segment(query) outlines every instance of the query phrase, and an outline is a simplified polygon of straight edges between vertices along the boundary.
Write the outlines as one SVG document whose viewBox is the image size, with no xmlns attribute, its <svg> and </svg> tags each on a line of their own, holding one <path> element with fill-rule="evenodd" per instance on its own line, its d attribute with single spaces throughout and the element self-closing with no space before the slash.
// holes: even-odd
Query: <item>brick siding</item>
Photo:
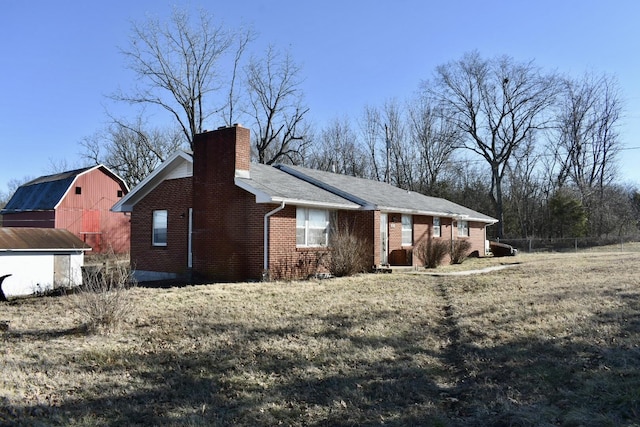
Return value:
<svg viewBox="0 0 640 427">
<path fill-rule="evenodd" d="M 132 268 L 137 270 L 175 273 L 182 275 L 188 274 L 188 234 L 189 208 L 192 203 L 192 178 L 181 178 L 177 179 L 165 180 L 140 201 L 135 206 L 131 216 L 131 262 Z M 152 219 L 154 210 L 167 210 L 167 246 L 152 246 Z"/>
</svg>

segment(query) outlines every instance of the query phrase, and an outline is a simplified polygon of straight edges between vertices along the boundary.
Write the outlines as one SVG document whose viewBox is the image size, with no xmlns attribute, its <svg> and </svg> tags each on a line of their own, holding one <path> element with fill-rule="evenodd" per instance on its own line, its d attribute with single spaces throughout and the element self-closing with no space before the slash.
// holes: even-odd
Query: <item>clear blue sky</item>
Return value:
<svg viewBox="0 0 640 427">
<path fill-rule="evenodd" d="M 421 80 L 429 78 L 437 65 L 459 58 L 475 48 L 485 57 L 506 54 L 522 61 L 533 60 L 541 67 L 579 77 L 586 71 L 611 73 L 617 76 L 626 102 L 626 115 L 621 130 L 622 141 L 628 149 L 622 152 L 620 167 L 622 180 L 640 185 L 640 149 L 631 149 L 640 146 L 640 2 L 635 0 L 615 1 L 573 0 L 511 1 L 340 0 L 307 1 L 191 0 L 188 7 L 194 10 L 202 6 L 231 28 L 250 23 L 258 33 L 257 46 L 273 43 L 277 47 L 290 48 L 295 60 L 303 66 L 304 87 L 312 121 L 319 127 L 332 118 L 347 115 L 355 119 L 367 104 L 381 106 L 387 98 L 406 99 L 416 90 Z M 117 48 L 126 46 L 132 21 L 143 21 L 148 13 L 163 18 L 170 13 L 172 2 L 157 0 L 64 1 L 0 0 L 0 192 L 5 192 L 8 180 L 50 173 L 52 163 L 64 162 L 71 167 L 82 166 L 79 142 L 106 124 L 105 106 L 120 115 L 104 97 L 119 88 L 131 86 L 131 77 Z M 209 123 L 207 128 L 215 128 L 222 123 Z"/>
</svg>

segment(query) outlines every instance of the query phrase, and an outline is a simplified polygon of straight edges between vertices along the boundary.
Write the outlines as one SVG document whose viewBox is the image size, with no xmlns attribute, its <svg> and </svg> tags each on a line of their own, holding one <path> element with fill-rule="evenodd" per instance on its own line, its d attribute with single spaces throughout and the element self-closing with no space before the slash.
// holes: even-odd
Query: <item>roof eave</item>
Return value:
<svg viewBox="0 0 640 427">
<path fill-rule="evenodd" d="M 267 193 L 256 188 L 246 181 L 246 179 L 237 177 L 234 181 L 236 186 L 256 196 L 256 203 L 261 204 L 273 203 L 278 204 L 282 203 L 299 206 L 316 207 L 329 209 L 357 210 L 361 208 L 360 206 L 352 203 L 339 203 L 325 202 L 301 199 L 272 196 Z"/>
<path fill-rule="evenodd" d="M 75 175 L 72 181 L 71 181 L 66 189 L 58 201 L 54 206 L 54 210 L 57 210 L 61 203 L 64 201 L 71 189 L 74 186 L 80 175 L 82 175 L 90 171 L 94 171 L 97 166 L 88 169 Z"/>
<path fill-rule="evenodd" d="M 498 222 L 498 220 L 491 218 L 486 218 L 476 217 L 466 214 L 456 213 L 452 212 L 432 211 L 419 210 L 415 209 L 402 208 L 386 206 L 378 206 L 379 210 L 387 212 L 393 212 L 416 215 L 420 215 L 438 217 L 460 219 L 469 221 L 486 223 L 490 225 Z"/>
<path fill-rule="evenodd" d="M 331 203 L 308 200 L 301 199 L 283 198 L 276 198 L 271 199 L 273 203 L 284 203 L 297 206 L 320 208 L 324 209 L 347 210 L 360 210 L 361 206 L 354 204 L 349 204 Z"/>
<path fill-rule="evenodd" d="M 31 212 L 51 212 L 55 210 L 55 209 L 51 208 L 53 209 L 4 209 L 0 210 L 0 214 L 20 213 Z"/>
<path fill-rule="evenodd" d="M 150 174 L 141 181 L 127 194 L 112 206 L 111 211 L 114 212 L 131 212 L 136 203 L 158 185 L 163 181 L 161 180 L 154 185 L 154 180 L 173 164 L 176 159 L 181 158 L 186 161 L 192 163 L 193 161 L 192 157 L 184 151 L 180 150 L 175 152 L 160 165 L 153 170 Z"/>
</svg>

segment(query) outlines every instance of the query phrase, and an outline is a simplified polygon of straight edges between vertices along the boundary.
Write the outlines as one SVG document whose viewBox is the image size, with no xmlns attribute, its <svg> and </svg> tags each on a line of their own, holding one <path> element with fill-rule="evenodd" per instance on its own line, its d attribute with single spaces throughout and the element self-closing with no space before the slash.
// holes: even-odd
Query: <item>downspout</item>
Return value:
<svg viewBox="0 0 640 427">
<path fill-rule="evenodd" d="M 451 253 L 453 253 L 454 245 L 454 224 L 455 216 L 452 216 L 451 223 L 451 242 L 450 247 Z M 457 226 L 457 223 L 456 224 Z"/>
<path fill-rule="evenodd" d="M 285 206 L 285 202 L 283 201 L 280 206 L 269 212 L 265 214 L 264 219 L 264 236 L 263 240 L 264 244 L 263 263 L 263 279 L 267 277 L 269 265 L 269 218 L 276 213 L 282 210 Z"/>
<path fill-rule="evenodd" d="M 483 228 L 484 244 L 484 252 L 483 256 L 487 256 L 487 242 L 486 227 L 487 225 L 485 224 Z"/>
</svg>

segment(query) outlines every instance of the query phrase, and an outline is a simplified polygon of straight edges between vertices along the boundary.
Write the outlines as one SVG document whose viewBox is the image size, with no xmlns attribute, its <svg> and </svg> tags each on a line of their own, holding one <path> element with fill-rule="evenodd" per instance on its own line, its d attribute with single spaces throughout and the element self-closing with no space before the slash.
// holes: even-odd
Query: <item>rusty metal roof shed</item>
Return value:
<svg viewBox="0 0 640 427">
<path fill-rule="evenodd" d="M 0 252 L 17 251 L 86 251 L 91 250 L 91 247 L 67 230 L 63 229 L 41 228 L 16 228 L 0 227 Z"/>
</svg>

